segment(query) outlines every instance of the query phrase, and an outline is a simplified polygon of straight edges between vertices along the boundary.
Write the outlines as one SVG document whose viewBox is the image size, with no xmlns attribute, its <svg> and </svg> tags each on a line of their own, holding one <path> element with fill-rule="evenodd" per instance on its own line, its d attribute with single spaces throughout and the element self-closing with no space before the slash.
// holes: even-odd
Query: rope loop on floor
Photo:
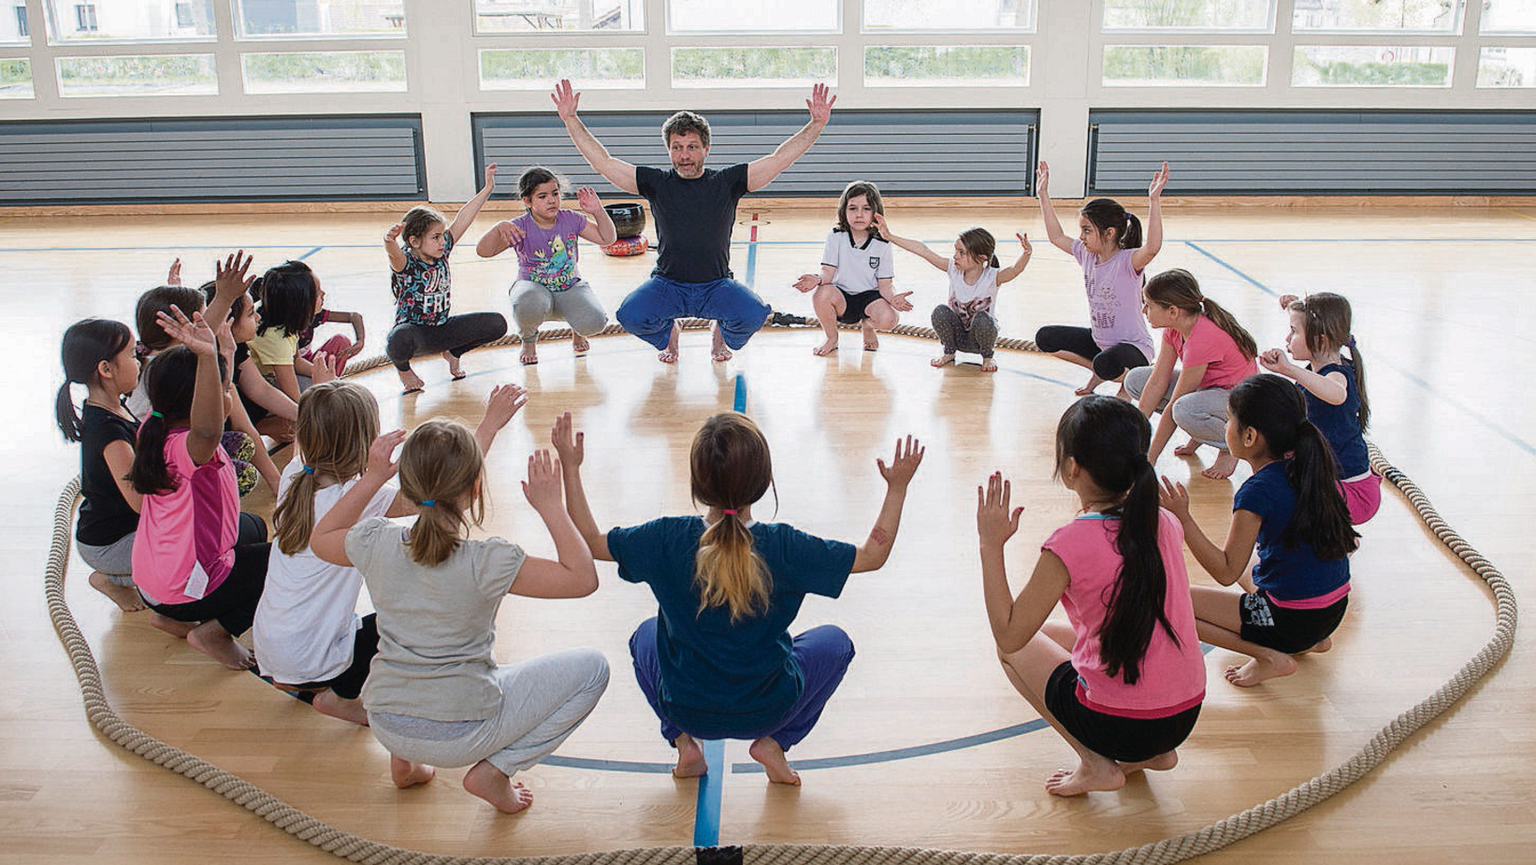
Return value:
<svg viewBox="0 0 1536 865">
<path fill-rule="evenodd" d="M 1405 496 L 1425 526 L 1489 587 L 1495 608 L 1495 627 L 1487 642 L 1453 677 L 1423 701 L 1398 715 L 1344 762 L 1274 798 L 1189 833 L 1132 848 L 1093 854 L 1062 855 L 982 853 L 883 846 L 752 844 L 743 846 L 744 861 L 757 865 L 1066 865 L 1169 865 L 1217 850 L 1293 817 L 1343 791 L 1376 768 L 1411 735 L 1457 703 L 1508 654 L 1513 645 L 1518 615 L 1517 600 L 1505 576 L 1442 519 L 1426 495 L 1373 444 L 1368 445 L 1372 467 Z M 205 786 L 303 841 L 348 861 L 374 865 L 691 865 L 697 861 L 696 847 L 686 846 L 621 849 L 594 853 L 536 857 L 472 857 L 431 854 L 383 844 L 338 829 L 291 806 L 257 786 L 190 753 L 148 735 L 120 717 L 105 697 L 99 669 L 65 599 L 64 580 L 69 558 L 72 516 L 81 489 L 78 477 L 65 486 L 57 502 L 44 586 L 49 616 L 74 668 L 89 721 L 108 738 L 136 755 Z M 381 355 L 348 364 L 348 376 L 390 363 Z M 933 329 L 900 324 L 892 334 L 936 340 Z M 1000 339 L 996 347 L 1019 351 L 1038 351 L 1029 340 Z M 572 337 L 570 328 L 541 332 L 541 341 Z M 687 330 L 708 327 L 709 321 L 684 320 Z M 515 334 L 490 344 L 500 346 L 520 343 Z M 616 324 L 595 335 L 617 335 L 625 332 Z"/>
</svg>

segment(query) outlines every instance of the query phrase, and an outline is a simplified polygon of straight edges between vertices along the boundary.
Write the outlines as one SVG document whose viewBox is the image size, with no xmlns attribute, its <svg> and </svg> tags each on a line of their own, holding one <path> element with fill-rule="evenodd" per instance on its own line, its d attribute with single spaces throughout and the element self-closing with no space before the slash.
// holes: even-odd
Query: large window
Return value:
<svg viewBox="0 0 1536 865">
<path fill-rule="evenodd" d="M 236 27 L 243 38 L 276 38 L 309 37 L 345 38 L 377 36 L 405 36 L 405 13 L 403 0 L 234 0 L 236 7 Z"/>
<path fill-rule="evenodd" d="M 1104 29 L 1205 30 L 1270 31 L 1273 26 L 1273 0 L 1104 0 Z"/>
<path fill-rule="evenodd" d="M 480 33 L 589 31 L 612 32 L 641 31 L 645 29 L 643 0 L 547 0 L 540 2 L 525 0 L 475 0 L 476 28 Z"/>
<path fill-rule="evenodd" d="M 487 90 L 527 89 L 536 90 L 549 90 L 552 83 L 561 79 L 570 79 L 576 89 L 644 88 L 645 84 L 644 63 L 644 48 L 576 48 L 572 49 L 484 49 L 479 52 L 481 88 Z"/>
<path fill-rule="evenodd" d="M 840 0 L 725 0 L 667 0 L 668 28 L 673 32 L 837 32 L 840 28 Z"/>
<path fill-rule="evenodd" d="M 52 42 L 62 43 L 108 40 L 119 41 L 146 41 L 206 40 L 214 38 L 213 0 L 194 0 L 179 2 L 172 0 L 45 0 L 44 6 Z"/>
<path fill-rule="evenodd" d="M 308 52 L 254 53 L 242 55 L 242 67 L 246 91 L 251 93 L 362 92 L 399 92 L 407 90 L 404 51 L 373 51 L 369 52 Z"/>
<path fill-rule="evenodd" d="M 961 86 L 1027 86 L 1029 82 L 1029 48 L 1021 46 L 870 46 L 865 49 L 865 85 L 903 87 L 944 85 Z"/>
<path fill-rule="evenodd" d="M 1034 28 L 1036 0 L 863 0 L 863 28 L 867 31 L 881 31 L 1028 30 Z"/>
<path fill-rule="evenodd" d="M 30 44 L 27 15 L 27 11 L 24 2 L 16 2 L 10 8 L 8 14 L 0 14 L 0 45 L 25 45 Z"/>
<path fill-rule="evenodd" d="M 768 47 L 741 47 L 677 48 L 672 51 L 672 73 L 674 87 L 800 87 L 819 82 L 835 81 L 838 73 L 836 47 Z"/>
<path fill-rule="evenodd" d="M 1103 59 L 1103 83 L 1108 86 L 1158 86 L 1181 85 L 1214 86 L 1264 86 L 1268 49 L 1262 46 L 1200 45 L 1106 45 Z"/>
<path fill-rule="evenodd" d="M 1536 87 L 1536 47 L 1513 48 L 1499 47 L 1483 47 L 1480 54 L 1477 86 L 1481 88 L 1525 88 Z"/>
<path fill-rule="evenodd" d="M 56 60 L 60 92 L 63 97 L 116 96 L 216 95 L 219 91 L 213 54 L 184 54 L 182 55 L 61 57 Z"/>
<path fill-rule="evenodd" d="M 1295 50 L 1292 79 L 1294 86 L 1341 86 L 1450 87 L 1454 48 L 1373 46 L 1298 46 Z"/>
<path fill-rule="evenodd" d="M 0 99 L 29 99 L 34 97 L 30 60 L 25 58 L 0 59 Z"/>
<path fill-rule="evenodd" d="M 1484 33 L 1536 33 L 1536 0 L 1484 0 L 1480 29 Z"/>
<path fill-rule="evenodd" d="M 1293 31 L 1356 31 L 1454 33 L 1459 29 L 1463 0 L 1296 0 L 1293 21 Z"/>
</svg>

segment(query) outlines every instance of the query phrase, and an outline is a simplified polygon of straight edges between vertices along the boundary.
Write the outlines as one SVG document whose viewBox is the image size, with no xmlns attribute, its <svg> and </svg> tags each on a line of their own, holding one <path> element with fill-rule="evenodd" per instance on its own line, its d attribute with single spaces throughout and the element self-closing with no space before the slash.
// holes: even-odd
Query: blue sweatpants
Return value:
<svg viewBox="0 0 1536 865">
<path fill-rule="evenodd" d="M 781 719 L 766 729 L 733 731 L 729 736 L 712 738 L 756 739 L 770 736 L 786 751 L 806 737 L 817 722 L 827 702 L 840 684 L 855 653 L 851 639 L 842 629 L 832 625 L 823 625 L 808 630 L 792 638 L 792 655 L 802 672 L 805 687 L 797 701 Z M 661 736 L 670 744 L 684 731 L 666 718 L 659 695 L 660 675 L 656 644 L 657 618 L 653 617 L 641 623 L 630 639 L 630 649 L 638 684 L 660 721 Z"/>
<path fill-rule="evenodd" d="M 670 339 L 673 322 L 678 318 L 693 317 L 718 321 L 727 346 L 733 350 L 742 348 L 756 331 L 764 325 L 771 309 L 761 298 L 743 284 L 730 278 L 701 283 L 685 283 L 654 275 L 629 294 L 616 310 L 615 317 L 624 329 L 660 350 L 664 350 Z"/>
</svg>

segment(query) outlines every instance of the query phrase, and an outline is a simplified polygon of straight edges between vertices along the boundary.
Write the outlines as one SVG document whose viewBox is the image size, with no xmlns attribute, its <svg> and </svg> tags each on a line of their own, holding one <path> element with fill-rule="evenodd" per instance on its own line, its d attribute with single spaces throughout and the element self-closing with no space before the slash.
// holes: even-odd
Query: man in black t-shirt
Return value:
<svg viewBox="0 0 1536 865">
<path fill-rule="evenodd" d="M 672 165 L 671 170 L 635 166 L 611 156 L 577 116 L 578 97 L 568 80 L 562 80 L 551 97 L 576 147 L 593 168 L 621 190 L 647 198 L 656 225 L 660 252 L 652 277 L 628 295 L 615 314 L 623 328 L 658 348 L 660 361 L 673 364 L 678 358 L 679 318 L 696 317 L 714 320 L 713 359 L 727 361 L 764 323 L 771 309 L 751 289 L 734 279 L 729 268 L 730 241 L 739 198 L 766 186 L 810 148 L 828 122 L 836 97 L 829 97 L 826 85 L 817 84 L 806 104 L 812 116 L 807 124 L 772 153 L 749 163 L 738 163 L 721 170 L 703 168 L 710 148 L 710 127 L 703 117 L 683 110 L 667 120 L 662 129 Z"/>
</svg>

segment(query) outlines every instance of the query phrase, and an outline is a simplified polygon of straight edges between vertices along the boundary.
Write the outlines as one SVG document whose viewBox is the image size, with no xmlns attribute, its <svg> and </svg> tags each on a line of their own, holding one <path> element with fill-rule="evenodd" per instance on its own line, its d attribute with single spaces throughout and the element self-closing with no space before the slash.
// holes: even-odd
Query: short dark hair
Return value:
<svg viewBox="0 0 1536 865">
<path fill-rule="evenodd" d="M 707 149 L 710 145 L 710 127 L 708 121 L 702 116 L 696 113 L 684 110 L 675 113 L 665 121 L 662 128 L 664 143 L 670 147 L 670 139 L 675 135 L 684 135 L 690 133 L 694 133 L 698 135 L 702 144 Z"/>
</svg>

